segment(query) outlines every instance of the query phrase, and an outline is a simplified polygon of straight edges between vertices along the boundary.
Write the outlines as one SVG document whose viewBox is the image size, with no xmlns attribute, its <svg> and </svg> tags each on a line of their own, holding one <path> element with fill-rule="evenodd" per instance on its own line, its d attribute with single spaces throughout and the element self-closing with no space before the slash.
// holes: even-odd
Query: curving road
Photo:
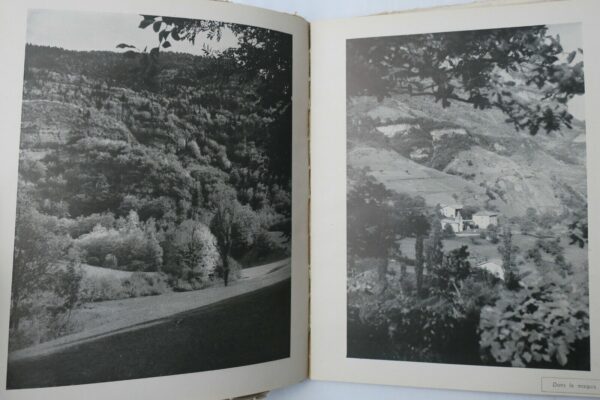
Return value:
<svg viewBox="0 0 600 400">
<path fill-rule="evenodd" d="M 234 285 L 184 293 L 170 293 L 165 295 L 111 302 L 114 314 L 112 323 L 102 323 L 102 317 L 97 321 L 98 325 L 85 331 L 13 353 L 8 356 L 7 389 L 71 385 L 177 374 L 227 368 L 264 362 L 289 357 L 291 288 L 289 259 L 285 261 L 248 269 Z"/>
</svg>

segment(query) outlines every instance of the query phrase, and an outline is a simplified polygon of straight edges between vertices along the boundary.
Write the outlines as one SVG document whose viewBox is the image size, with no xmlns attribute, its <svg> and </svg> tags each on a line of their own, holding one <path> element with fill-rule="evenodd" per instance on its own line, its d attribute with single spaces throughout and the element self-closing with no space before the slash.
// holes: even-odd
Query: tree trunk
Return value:
<svg viewBox="0 0 600 400">
<path fill-rule="evenodd" d="M 378 278 L 381 285 L 382 291 L 384 291 L 387 287 L 387 279 L 388 263 L 388 259 L 386 255 L 385 257 L 379 260 L 379 263 L 377 267 L 378 274 Z"/>
<path fill-rule="evenodd" d="M 19 286 L 13 283 L 13 290 L 11 298 L 9 329 L 18 330 L 19 325 L 20 321 L 20 317 L 18 308 L 18 304 L 21 302 Z"/>
<path fill-rule="evenodd" d="M 223 262 L 223 272 L 224 286 L 228 286 L 229 268 L 229 263 L 228 258 L 229 257 L 225 256 Z"/>
<path fill-rule="evenodd" d="M 424 262 L 423 247 L 424 249 L 423 236 L 419 234 L 416 238 L 415 247 L 415 265 L 416 285 L 417 295 L 420 295 L 422 292 L 423 278 L 424 266 Z"/>
</svg>

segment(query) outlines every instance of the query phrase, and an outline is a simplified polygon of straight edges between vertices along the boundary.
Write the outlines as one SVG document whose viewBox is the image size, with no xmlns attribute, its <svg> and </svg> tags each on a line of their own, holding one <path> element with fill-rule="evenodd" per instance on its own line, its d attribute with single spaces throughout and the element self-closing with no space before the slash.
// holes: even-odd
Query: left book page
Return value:
<svg viewBox="0 0 600 400">
<path fill-rule="evenodd" d="M 101 3 L 85 3 L 68 0 L 11 2 L 0 0 L 0 32 L 5 39 L 0 78 L 3 144 L 1 148 L 0 249 L 0 399 L 226 398 L 265 391 L 297 382 L 307 377 L 308 309 L 308 23 L 298 17 L 227 3 L 183 0 L 174 2 L 109 0 Z"/>
</svg>

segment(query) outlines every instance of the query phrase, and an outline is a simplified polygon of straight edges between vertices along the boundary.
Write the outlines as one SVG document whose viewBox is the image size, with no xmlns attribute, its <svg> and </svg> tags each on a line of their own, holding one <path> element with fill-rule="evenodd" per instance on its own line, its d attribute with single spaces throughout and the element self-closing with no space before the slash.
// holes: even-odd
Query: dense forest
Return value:
<svg viewBox="0 0 600 400">
<path fill-rule="evenodd" d="M 262 29 L 232 26 L 240 45 L 220 52 L 206 51 L 203 56 L 161 51 L 135 51 L 123 43 L 112 51 L 75 51 L 29 44 L 26 49 L 11 310 L 11 348 L 18 348 L 63 335 L 75 329 L 69 319 L 74 309 L 87 302 L 199 289 L 212 285 L 227 285 L 238 277 L 240 269 L 289 256 L 291 220 L 291 76 L 292 36 Z M 263 44 L 260 51 L 248 52 L 249 37 Z M 179 20 L 169 26 L 173 38 L 178 24 L 188 20 Z M 263 64 L 265 53 L 271 57 L 269 66 Z M 97 273 L 102 268 L 116 274 Z"/>
</svg>

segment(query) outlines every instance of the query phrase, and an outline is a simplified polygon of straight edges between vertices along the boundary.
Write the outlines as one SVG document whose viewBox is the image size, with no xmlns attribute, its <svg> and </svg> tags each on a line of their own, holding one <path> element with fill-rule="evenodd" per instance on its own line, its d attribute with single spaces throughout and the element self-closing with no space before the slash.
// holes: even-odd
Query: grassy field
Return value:
<svg viewBox="0 0 600 400">
<path fill-rule="evenodd" d="M 467 245 L 470 251 L 473 256 L 485 257 L 489 259 L 500 258 L 501 256 L 498 251 L 498 247 L 501 243 L 493 244 L 487 240 L 476 237 L 456 237 L 449 239 L 444 239 L 443 242 L 445 252 Z M 587 267 L 588 253 L 588 249 L 569 244 L 566 238 L 561 240 L 561 244 L 564 248 L 565 258 L 576 267 Z M 527 250 L 534 247 L 538 238 L 526 235 L 516 234 L 513 237 L 513 244 L 519 247 L 522 253 Z M 406 238 L 399 241 L 401 253 L 405 256 L 414 259 L 415 255 L 415 238 Z M 473 244 L 473 238 L 477 244 Z"/>
<path fill-rule="evenodd" d="M 289 279 L 258 291 L 243 295 L 192 311 L 174 315 L 159 322 L 140 328 L 86 342 L 46 356 L 9 362 L 7 377 L 7 389 L 83 384 L 170 375 L 221 369 L 253 364 L 290 357 L 290 297 L 291 285 Z"/>
<path fill-rule="evenodd" d="M 499 244 L 494 244 L 484 239 L 474 236 L 476 237 L 457 237 L 443 240 L 444 247 L 444 251 L 447 252 L 465 245 L 469 246 L 469 250 L 473 256 L 487 257 L 489 259 L 497 258 L 500 257 L 497 248 Z M 403 255 L 412 259 L 415 259 L 415 238 L 405 238 L 400 241 L 400 249 Z M 472 239 L 474 239 L 478 244 L 473 243 Z"/>
</svg>

